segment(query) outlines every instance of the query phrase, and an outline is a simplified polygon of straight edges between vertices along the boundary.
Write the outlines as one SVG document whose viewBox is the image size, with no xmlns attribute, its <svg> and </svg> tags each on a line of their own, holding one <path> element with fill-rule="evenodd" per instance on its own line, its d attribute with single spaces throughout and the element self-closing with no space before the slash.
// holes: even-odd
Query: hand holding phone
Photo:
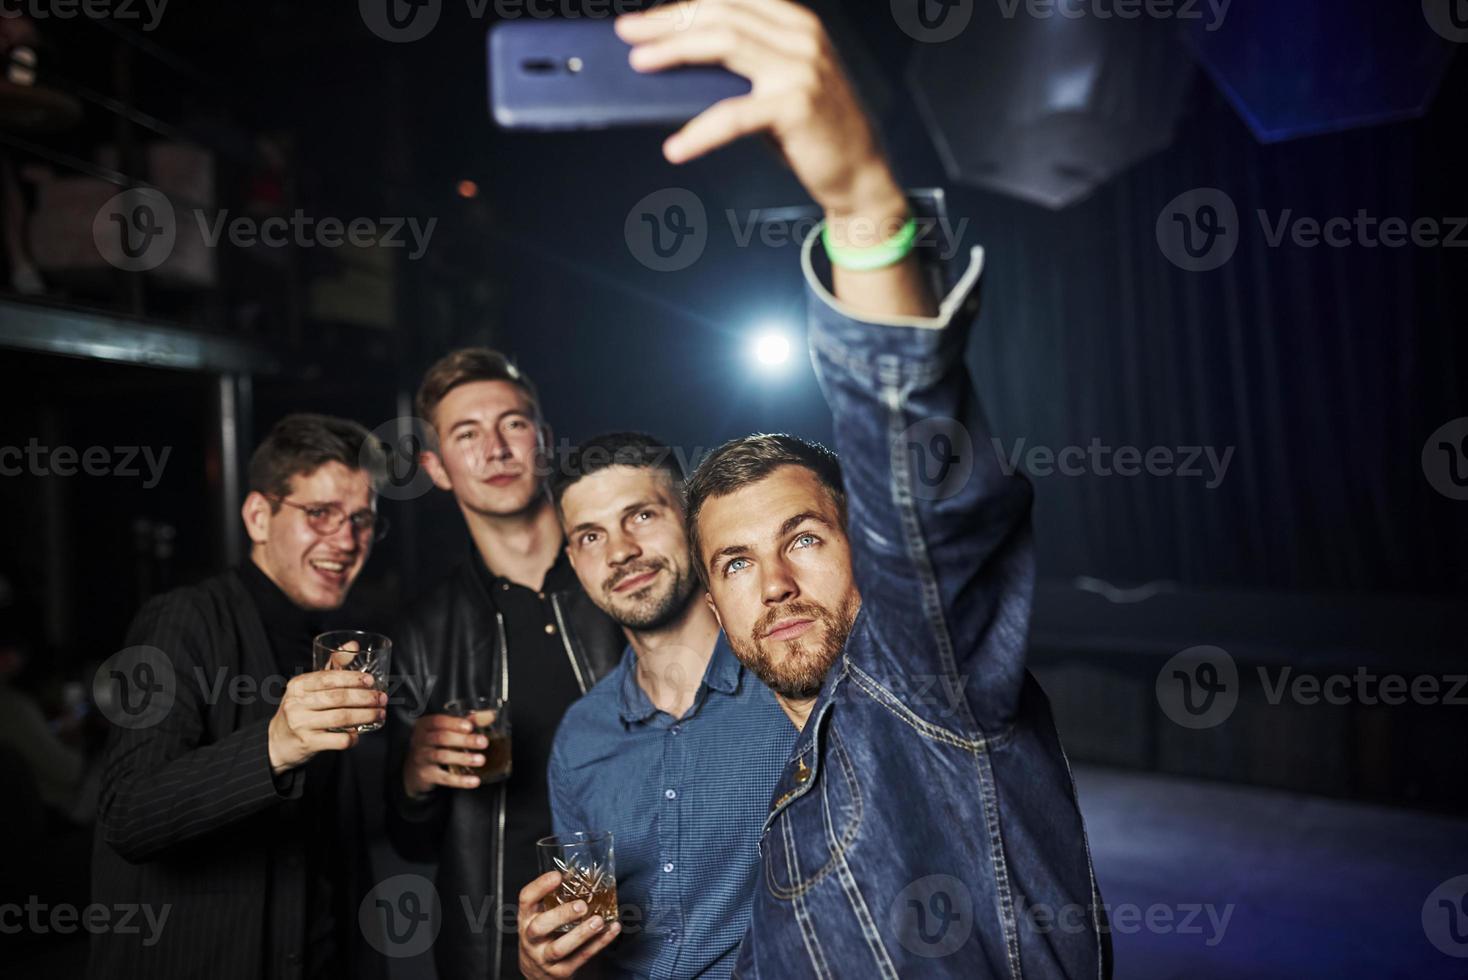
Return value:
<svg viewBox="0 0 1468 980">
<path fill-rule="evenodd" d="M 488 52 L 491 103 L 495 120 L 503 128 L 547 131 L 589 129 L 639 125 L 680 125 L 721 100 L 749 93 L 750 82 L 722 68 L 705 66 L 688 67 L 654 75 L 639 73 L 628 64 L 629 45 L 616 36 L 611 20 L 581 20 L 514 21 L 497 24 L 489 33 Z"/>
</svg>

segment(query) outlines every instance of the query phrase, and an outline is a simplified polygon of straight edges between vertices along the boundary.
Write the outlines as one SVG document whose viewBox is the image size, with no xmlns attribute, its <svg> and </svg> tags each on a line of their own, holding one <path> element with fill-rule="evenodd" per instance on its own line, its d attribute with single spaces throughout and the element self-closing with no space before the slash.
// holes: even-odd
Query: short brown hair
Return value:
<svg viewBox="0 0 1468 980">
<path fill-rule="evenodd" d="M 710 499 L 725 496 L 767 477 L 778 468 L 789 464 L 810 470 L 830 494 L 837 508 L 842 526 L 847 522 L 846 499 L 839 461 L 835 453 L 820 444 L 786 434 L 755 434 L 726 442 L 702 460 L 685 485 L 685 508 L 689 542 L 699 576 L 708 585 L 696 522 L 702 507 Z"/>
<path fill-rule="evenodd" d="M 424 375 L 416 396 L 416 409 L 419 417 L 434 428 L 434 412 L 450 391 L 464 384 L 481 381 L 504 381 L 519 387 L 529 399 L 536 421 L 540 420 L 541 416 L 537 390 L 532 381 L 502 353 L 485 347 L 468 347 L 450 352 L 433 364 Z"/>
<path fill-rule="evenodd" d="M 298 413 L 281 418 L 254 451 L 248 466 L 249 490 L 272 498 L 272 509 L 279 509 L 278 501 L 292 493 L 292 479 L 299 475 L 309 475 L 321 466 L 333 462 L 368 473 L 375 493 L 387 477 L 387 453 L 381 442 L 362 426 L 350 420 L 318 414 Z"/>
<path fill-rule="evenodd" d="M 683 469 L 671 447 L 647 434 L 635 432 L 611 432 L 597 436 L 571 449 L 562 456 L 550 477 L 549 484 L 553 500 L 559 513 L 565 492 L 580 480 L 612 466 L 624 466 L 657 470 L 665 476 L 680 503 L 685 477 Z"/>
</svg>

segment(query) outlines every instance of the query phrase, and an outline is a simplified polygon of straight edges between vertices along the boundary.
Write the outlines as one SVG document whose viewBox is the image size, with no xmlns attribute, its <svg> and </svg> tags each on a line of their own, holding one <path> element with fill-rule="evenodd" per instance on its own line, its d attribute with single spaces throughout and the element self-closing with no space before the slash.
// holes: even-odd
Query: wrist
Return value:
<svg viewBox="0 0 1468 980">
<path fill-rule="evenodd" d="M 890 222 L 894 220 L 899 224 L 908 216 L 909 209 L 906 196 L 884 160 L 876 159 L 858 167 L 849 183 L 846 191 L 822 203 L 828 223 L 851 222 L 855 220 L 874 222 Z"/>
</svg>

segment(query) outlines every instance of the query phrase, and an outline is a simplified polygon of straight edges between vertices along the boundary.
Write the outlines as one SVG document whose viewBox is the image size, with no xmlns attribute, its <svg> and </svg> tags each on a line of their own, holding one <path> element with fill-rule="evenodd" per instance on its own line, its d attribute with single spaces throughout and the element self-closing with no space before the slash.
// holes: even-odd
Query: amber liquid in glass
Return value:
<svg viewBox="0 0 1468 980">
<path fill-rule="evenodd" d="M 559 932 L 570 932 L 581 921 L 594 915 L 600 915 L 605 923 L 609 924 L 618 920 L 619 911 L 615 880 L 606 875 L 599 884 L 592 886 L 590 880 L 573 869 L 569 875 L 565 875 L 562 885 L 551 895 L 544 900 L 545 911 L 580 900 L 586 902 L 588 911 L 583 919 L 560 927 Z"/>
</svg>

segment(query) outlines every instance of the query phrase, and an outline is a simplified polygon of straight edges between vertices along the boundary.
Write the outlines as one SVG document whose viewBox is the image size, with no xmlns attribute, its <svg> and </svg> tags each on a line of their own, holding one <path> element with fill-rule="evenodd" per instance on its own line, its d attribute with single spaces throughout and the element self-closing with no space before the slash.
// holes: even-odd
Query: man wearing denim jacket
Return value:
<svg viewBox="0 0 1468 980">
<path fill-rule="evenodd" d="M 735 654 L 771 688 L 800 734 L 774 794 L 759 843 L 763 869 L 735 975 L 748 978 L 1104 977 L 1110 971 L 1097 891 L 1071 775 L 1044 694 L 1024 666 L 1034 573 L 1030 486 L 995 457 L 963 357 L 982 261 L 977 248 L 938 302 L 913 234 L 912 213 L 816 17 L 786 0 L 700 0 L 697 6 L 621 18 L 617 27 L 640 71 L 693 63 L 720 64 L 751 79 L 752 92 L 709 109 L 668 140 L 664 155 L 677 164 L 752 132 L 770 136 L 826 216 L 824 241 L 807 240 L 801 257 L 810 295 L 812 353 L 834 420 L 839 456 L 790 436 L 753 436 L 724 445 L 705 460 L 689 483 L 687 511 L 695 563 Z"/>
</svg>

